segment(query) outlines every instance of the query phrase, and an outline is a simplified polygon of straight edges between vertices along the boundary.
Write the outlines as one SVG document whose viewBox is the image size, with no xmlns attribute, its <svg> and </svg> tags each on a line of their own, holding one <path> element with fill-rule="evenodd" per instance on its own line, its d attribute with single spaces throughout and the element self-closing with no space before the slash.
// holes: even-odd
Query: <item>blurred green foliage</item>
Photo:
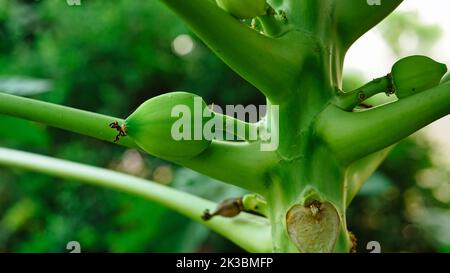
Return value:
<svg viewBox="0 0 450 273">
<path fill-rule="evenodd" d="M 384 37 L 389 44 L 392 51 L 397 55 L 404 55 L 406 50 L 416 50 L 425 51 L 430 48 L 441 35 L 441 29 L 437 26 L 423 23 L 419 18 L 418 12 L 407 12 L 394 14 L 386 19 L 381 30 Z"/>
<path fill-rule="evenodd" d="M 34 98 L 124 118 L 146 99 L 168 91 L 185 90 L 202 95 L 209 104 L 264 104 L 264 98 L 251 86 L 235 74 L 216 57 L 165 7 L 157 1 L 124 1 L 81 0 L 82 6 L 69 6 L 65 1 L 51 0 L 0 0 L 0 76 L 5 78 L 28 77 L 52 82 L 50 90 L 31 90 L 28 94 Z M 0 168 L 0 252 L 65 252 L 66 243 L 75 240 L 81 242 L 82 252 L 177 252 L 206 251 L 240 251 L 235 246 L 202 226 L 158 205 L 136 197 L 78 183 L 22 171 Z M 445 233 L 438 238 L 434 218 L 424 218 L 412 204 L 441 208 L 433 213 L 447 219 L 449 202 L 438 201 L 431 188 L 420 184 L 419 174 L 431 170 L 440 171 L 429 157 L 430 148 L 416 137 L 402 142 L 389 157 L 380 170 L 372 177 L 352 204 L 348 215 L 349 227 L 358 237 L 358 250 L 364 252 L 366 242 L 374 240 L 381 242 L 383 251 L 450 251 L 450 239 L 445 243 Z M 229 197 L 242 195 L 243 191 L 155 158 L 85 137 L 10 117 L 0 116 L 0 145 L 118 170 L 154 180 L 217 201 Z M 173 47 L 173 41 L 182 34 L 189 34 L 193 42 L 193 50 L 187 55 L 177 54 Z M 356 85 L 360 77 L 355 76 L 349 85 Z M 394 31 L 399 31 L 405 26 L 399 22 Z"/>
</svg>

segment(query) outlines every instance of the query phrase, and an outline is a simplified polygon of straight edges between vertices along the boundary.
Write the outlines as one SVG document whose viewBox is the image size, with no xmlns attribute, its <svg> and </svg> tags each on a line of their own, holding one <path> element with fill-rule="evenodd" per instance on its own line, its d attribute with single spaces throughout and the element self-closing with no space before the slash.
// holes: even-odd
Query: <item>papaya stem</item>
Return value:
<svg viewBox="0 0 450 273">
<path fill-rule="evenodd" d="M 450 83 L 445 83 L 433 88 L 386 105 L 360 112 L 347 112 L 333 105 L 331 105 L 321 113 L 316 124 L 317 131 L 342 162 L 349 163 L 392 145 L 436 120 L 449 114 L 450 112 Z"/>
<path fill-rule="evenodd" d="M 70 131 L 102 140 L 110 142 L 115 142 L 116 134 L 108 125 L 114 122 L 123 124 L 125 120 L 82 110 L 41 101 L 3 93 L 0 93 L 0 114 L 9 115 L 45 124 L 54 127 Z M 122 138 L 117 144 L 130 148 L 138 149 L 137 144 L 129 138 Z"/>
</svg>

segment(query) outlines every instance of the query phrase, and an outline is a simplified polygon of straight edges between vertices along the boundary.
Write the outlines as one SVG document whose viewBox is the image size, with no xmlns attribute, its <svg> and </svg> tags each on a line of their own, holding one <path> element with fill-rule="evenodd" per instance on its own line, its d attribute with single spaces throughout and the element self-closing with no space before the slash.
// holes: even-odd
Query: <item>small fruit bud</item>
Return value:
<svg viewBox="0 0 450 273">
<path fill-rule="evenodd" d="M 208 110 L 206 103 L 199 96 L 185 92 L 172 92 L 149 99 L 136 109 L 125 121 L 126 134 L 136 142 L 138 146 L 148 153 L 162 158 L 171 160 L 191 158 L 201 153 L 210 145 L 211 141 L 203 138 L 203 126 L 209 119 L 213 118 L 213 113 Z M 178 126 L 182 133 L 172 130 L 176 124 L 180 123 L 181 119 L 186 122 Z M 211 117 L 205 117 L 204 111 L 208 111 Z"/>
<path fill-rule="evenodd" d="M 425 56 L 420 56 L 410 56 L 400 60 L 393 65 L 391 74 L 393 87 L 396 95 L 401 99 L 426 90 L 438 85 L 443 75 L 447 72 L 447 68 L 445 64 L 439 63 Z"/>
<path fill-rule="evenodd" d="M 239 19 L 248 19 L 263 15 L 266 13 L 266 0 L 216 0 L 218 6 Z"/>
</svg>

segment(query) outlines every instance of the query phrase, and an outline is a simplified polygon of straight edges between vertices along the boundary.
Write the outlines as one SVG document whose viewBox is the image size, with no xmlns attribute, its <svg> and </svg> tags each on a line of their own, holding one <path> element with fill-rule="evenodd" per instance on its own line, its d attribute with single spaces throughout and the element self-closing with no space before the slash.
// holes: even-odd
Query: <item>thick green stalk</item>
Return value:
<svg viewBox="0 0 450 273">
<path fill-rule="evenodd" d="M 326 110 L 322 112 L 316 124 L 317 131 L 341 161 L 349 163 L 392 145 L 434 121 L 449 114 L 450 112 L 450 83 L 446 83 L 431 89 L 386 105 L 369 110 L 360 112 L 347 112 L 331 104 Z"/>
<path fill-rule="evenodd" d="M 289 23 L 294 25 L 300 31 L 311 34 L 311 40 L 314 45 L 299 52 L 303 61 L 300 67 L 297 82 L 288 101 L 280 103 L 279 130 L 281 142 L 278 152 L 282 160 L 271 173 L 267 190 L 264 194 L 267 200 L 272 228 L 274 251 L 287 252 L 299 251 L 286 231 L 286 213 L 294 205 L 305 206 L 305 190 L 312 189 L 319 200 L 332 203 L 339 215 L 339 230 L 333 251 L 340 252 L 349 252 L 351 243 L 347 230 L 345 215 L 348 204 L 365 179 L 372 173 L 386 155 L 387 151 L 380 151 L 349 166 L 348 162 L 342 162 L 338 156 L 340 151 L 330 149 L 317 129 L 316 123 L 321 122 L 322 112 L 327 112 L 327 104 L 341 85 L 343 57 L 354 37 L 347 39 L 345 32 L 341 37 L 334 27 L 342 14 L 336 12 L 337 1 L 324 0 L 304 1 L 289 0 L 279 1 L 274 0 L 270 3 L 277 9 L 282 9 L 286 12 Z M 337 103 L 347 110 L 359 102 L 359 90 L 345 94 Z M 384 91 L 389 85 L 388 81 L 382 79 L 364 87 L 364 95 L 368 97 L 375 93 Z M 328 120 L 334 127 L 324 129 L 330 136 L 334 136 L 334 128 L 345 127 L 345 121 L 340 121 L 330 115 Z M 378 12 L 363 28 L 373 24 L 375 20 L 382 20 L 382 12 Z M 351 136 L 353 131 L 343 129 L 342 132 Z M 349 112 L 335 107 L 345 113 Z M 352 146 L 344 148 L 351 150 Z M 324 234 L 325 238 L 331 234 Z M 299 230 L 304 227 L 297 226 Z"/>
<path fill-rule="evenodd" d="M 270 128 L 279 131 L 280 145 L 277 151 L 280 157 L 280 162 L 270 172 L 266 189 L 263 194 L 267 201 L 268 215 L 272 225 L 272 235 L 275 252 L 294 252 L 303 251 L 294 243 L 293 239 L 287 232 L 286 216 L 291 207 L 295 205 L 305 206 L 304 194 L 307 189 L 314 189 L 321 197 L 321 201 L 333 203 L 340 218 L 337 229 L 338 238 L 334 247 L 331 251 L 342 252 L 348 252 L 351 246 L 348 237 L 345 218 L 346 205 L 345 200 L 345 168 L 339 165 L 334 156 L 317 136 L 313 126 L 318 114 L 327 106 L 335 89 L 330 76 L 334 66 L 340 66 L 339 62 L 334 62 L 322 54 L 328 54 L 324 47 L 302 52 L 308 61 L 299 75 L 296 87 L 296 94 L 292 96 L 289 101 L 284 102 L 279 105 L 279 117 L 270 122 Z M 299 222 L 296 228 L 307 230 L 307 228 Z M 268 109 L 274 106 L 269 100 Z M 330 251 L 330 248 L 324 248 L 320 251 Z M 272 117 L 268 116 L 267 121 L 271 121 Z M 323 234 L 318 237 L 325 237 L 329 235 Z M 310 241 L 310 247 L 305 249 L 312 249 Z M 315 230 L 312 226 L 309 230 Z"/>
<path fill-rule="evenodd" d="M 201 217 L 205 209 L 214 210 L 216 206 L 215 203 L 181 191 L 147 180 L 113 171 L 58 159 L 4 148 L 0 148 L 0 165 L 34 171 L 66 179 L 73 179 L 82 182 L 128 193 L 142 197 L 167 207 L 191 219 L 207 226 L 216 232 L 229 239 L 244 249 L 251 252 L 270 252 L 271 248 L 270 235 L 270 225 L 266 219 L 246 213 L 241 213 L 238 217 L 232 218 L 216 217 L 209 221 L 203 221 Z"/>
<path fill-rule="evenodd" d="M 264 191 L 265 183 L 267 183 L 267 173 L 272 166 L 278 161 L 278 157 L 275 152 L 267 152 L 261 151 L 261 142 L 255 142 L 250 143 L 242 142 L 237 142 L 213 141 L 212 145 L 197 157 L 187 160 L 173 161 L 181 165 L 200 172 L 211 177 L 236 185 L 254 192 L 260 193 Z"/>
<path fill-rule="evenodd" d="M 176 163 L 225 182 L 239 186 L 255 192 L 261 192 L 266 170 L 277 160 L 275 153 L 265 152 L 260 152 L 260 142 L 246 143 L 237 143 L 221 141 L 213 141 L 211 145 L 204 152 L 193 158 L 184 160 L 174 161 Z M 107 126 L 112 122 L 117 121 L 123 124 L 123 119 L 98 114 L 86 111 L 7 94 L 0 93 L 0 114 L 10 115 L 42 123 L 51 126 L 74 132 L 107 141 L 112 142 L 118 133 Z M 118 144 L 131 148 L 139 148 L 130 137 L 122 137 Z"/>
</svg>

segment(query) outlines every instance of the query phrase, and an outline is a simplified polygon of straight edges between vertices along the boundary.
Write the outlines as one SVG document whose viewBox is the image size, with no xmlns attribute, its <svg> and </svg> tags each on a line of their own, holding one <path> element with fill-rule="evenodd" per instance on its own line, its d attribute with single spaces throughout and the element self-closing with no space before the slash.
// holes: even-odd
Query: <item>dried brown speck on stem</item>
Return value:
<svg viewBox="0 0 450 273">
<path fill-rule="evenodd" d="M 205 222 L 206 221 L 210 220 L 212 217 L 217 216 L 228 217 L 228 218 L 237 216 L 240 212 L 244 210 L 242 203 L 242 198 L 238 197 L 240 198 L 235 198 L 227 199 L 218 204 L 218 205 L 215 212 L 211 213 L 210 212 L 209 210 L 205 210 L 204 215 L 203 213 L 202 218 Z"/>
</svg>

